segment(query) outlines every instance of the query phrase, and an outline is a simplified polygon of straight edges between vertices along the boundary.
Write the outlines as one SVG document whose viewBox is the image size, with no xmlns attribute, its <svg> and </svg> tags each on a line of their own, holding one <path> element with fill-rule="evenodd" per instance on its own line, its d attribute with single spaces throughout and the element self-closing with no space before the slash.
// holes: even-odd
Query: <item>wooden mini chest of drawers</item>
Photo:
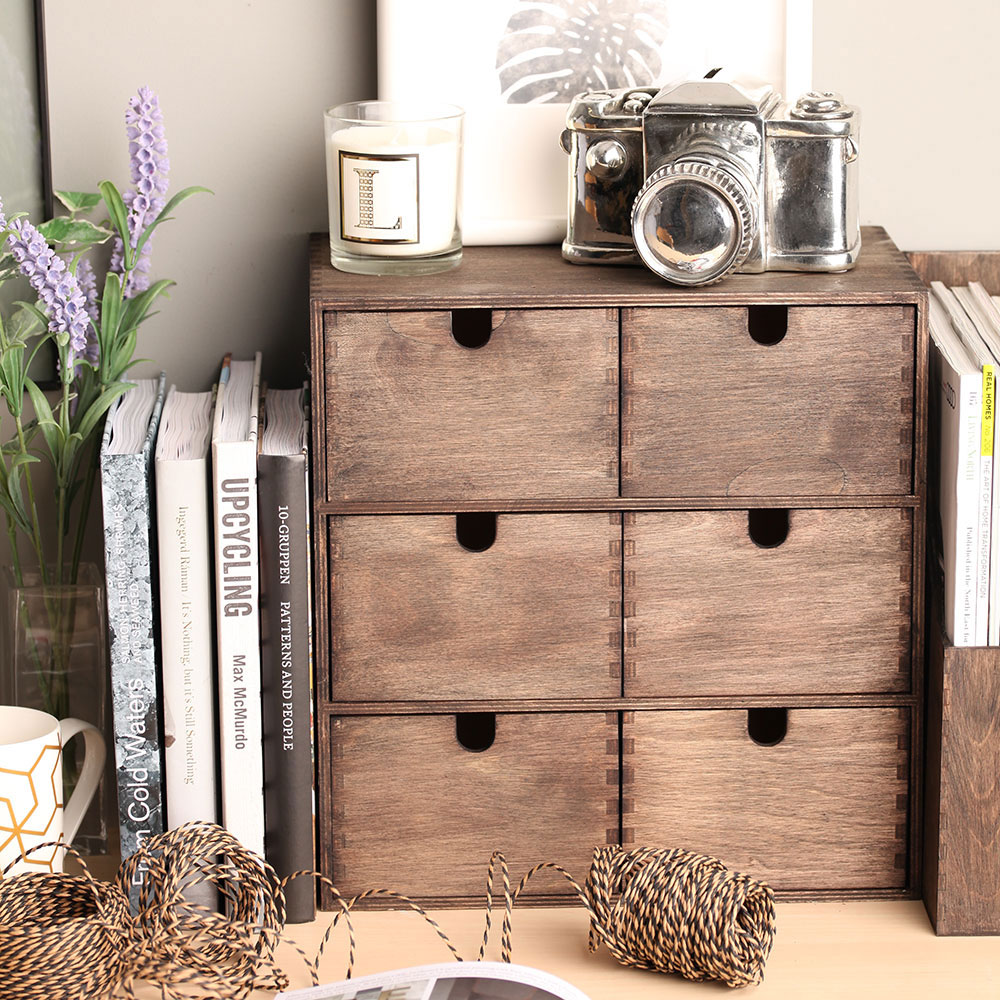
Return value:
<svg viewBox="0 0 1000 1000">
<path fill-rule="evenodd" d="M 861 262 L 850 273 L 740 275 L 698 291 L 670 287 L 642 268 L 573 267 L 552 247 L 471 248 L 456 271 L 424 278 L 363 278 L 333 271 L 324 235 L 311 246 L 319 864 L 346 895 L 385 886 L 434 903 L 467 903 L 480 896 L 490 852 L 504 850 L 516 879 L 536 861 L 556 861 L 583 878 L 594 846 L 605 843 L 677 846 L 711 854 L 795 897 L 917 895 L 922 724 L 922 585 L 925 509 L 926 292 L 883 230 L 865 229 Z M 536 900 L 566 898 L 561 884 L 534 882 Z"/>
</svg>

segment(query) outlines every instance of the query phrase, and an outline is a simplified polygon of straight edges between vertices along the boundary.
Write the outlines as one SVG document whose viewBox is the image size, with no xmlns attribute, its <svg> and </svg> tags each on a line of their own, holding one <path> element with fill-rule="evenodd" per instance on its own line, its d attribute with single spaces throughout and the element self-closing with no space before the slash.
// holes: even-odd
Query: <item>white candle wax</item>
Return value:
<svg viewBox="0 0 1000 1000">
<path fill-rule="evenodd" d="M 404 257 L 434 255 L 455 248 L 460 161 L 460 145 L 458 135 L 433 125 L 409 124 L 354 125 L 332 133 L 327 144 L 327 167 L 331 240 L 348 253 L 357 255 Z"/>
</svg>

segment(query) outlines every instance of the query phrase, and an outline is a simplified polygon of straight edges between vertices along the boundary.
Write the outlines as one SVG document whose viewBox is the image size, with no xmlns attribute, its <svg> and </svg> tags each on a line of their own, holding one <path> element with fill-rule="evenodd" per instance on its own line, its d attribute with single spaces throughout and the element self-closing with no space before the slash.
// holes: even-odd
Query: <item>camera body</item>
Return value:
<svg viewBox="0 0 1000 1000">
<path fill-rule="evenodd" d="M 644 263 L 664 279 L 684 286 L 715 282 L 733 271 L 840 271 L 853 267 L 861 247 L 857 203 L 858 111 L 833 94 L 809 93 L 790 106 L 770 87 L 709 78 L 654 88 L 634 88 L 578 95 L 570 105 L 562 143 L 569 156 L 569 214 L 563 256 L 574 263 Z"/>
</svg>

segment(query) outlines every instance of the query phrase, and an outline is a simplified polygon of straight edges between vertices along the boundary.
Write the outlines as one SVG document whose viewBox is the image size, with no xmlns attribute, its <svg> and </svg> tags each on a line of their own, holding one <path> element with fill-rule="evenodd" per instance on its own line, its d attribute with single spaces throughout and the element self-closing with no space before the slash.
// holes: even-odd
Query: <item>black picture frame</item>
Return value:
<svg viewBox="0 0 1000 1000">
<path fill-rule="evenodd" d="M 36 44 L 36 81 L 38 96 L 40 140 L 40 179 L 45 218 L 51 218 L 54 211 L 54 200 L 52 174 L 49 103 L 48 97 L 47 54 L 45 34 L 45 21 L 44 0 L 33 0 Z"/>
<path fill-rule="evenodd" d="M 4 0 L 11 30 L 9 36 L 4 38 L 4 53 L 12 68 L 4 84 L 0 98 L 11 111 L 6 123 L 11 126 L 9 142 L 0 166 L 0 195 L 5 196 L 5 208 L 8 213 L 27 211 L 32 222 L 37 224 L 53 216 L 55 201 L 53 188 L 44 0 Z M 54 345 L 49 345 L 36 356 L 31 369 L 32 376 L 41 389 L 57 388 L 57 353 Z M 5 310 L 10 309 L 15 301 L 28 297 L 30 291 L 26 281 L 20 280 L 5 286 L 0 301 Z"/>
</svg>

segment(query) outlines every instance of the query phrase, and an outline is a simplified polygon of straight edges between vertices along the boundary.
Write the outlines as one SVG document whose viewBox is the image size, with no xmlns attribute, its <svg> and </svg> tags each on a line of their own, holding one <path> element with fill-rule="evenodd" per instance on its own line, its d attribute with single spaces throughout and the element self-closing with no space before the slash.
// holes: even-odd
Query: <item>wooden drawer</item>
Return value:
<svg viewBox="0 0 1000 1000">
<path fill-rule="evenodd" d="M 618 311 L 613 309 L 491 310 L 411 312 L 331 312 L 325 314 L 326 492 L 327 501 L 432 501 L 527 498 L 614 497 L 618 487 Z"/>
<path fill-rule="evenodd" d="M 375 516 L 330 517 L 331 700 L 492 699 L 617 696 L 620 692 L 620 578 L 621 514 L 591 514 Z"/>
<path fill-rule="evenodd" d="M 333 836 L 321 838 L 323 869 L 346 896 L 375 887 L 390 888 L 418 898 L 480 897 L 484 889 L 488 860 L 495 849 L 504 851 L 516 880 L 538 861 L 558 861 L 580 880 L 588 871 L 594 847 L 618 840 L 618 713 L 563 713 L 472 716 L 439 715 L 383 717 L 338 717 L 331 720 L 329 769 L 333 779 L 321 788 L 322 801 L 332 817 Z M 534 880 L 528 892 L 569 895 L 569 886 L 557 878 Z M 460 739 L 475 747 L 488 742 L 493 724 L 492 742 L 479 752 L 465 748 Z"/>
<path fill-rule="evenodd" d="M 891 508 L 643 512 L 625 515 L 625 528 L 626 696 L 817 694 L 909 691 L 911 683 L 911 590 L 913 547 L 912 510 Z"/>
<path fill-rule="evenodd" d="M 771 740 L 781 736 L 782 712 L 770 717 L 764 711 L 641 711 L 625 714 L 626 782 L 624 804 L 625 843 L 677 846 L 718 857 L 731 867 L 764 880 L 778 890 L 881 890 L 906 887 L 906 867 L 910 725 L 908 708 L 841 708 L 837 709 L 790 709 L 784 716 L 786 733 L 776 745 L 759 745 L 749 733 Z"/>
<path fill-rule="evenodd" d="M 912 491 L 915 309 L 911 306 L 784 306 L 641 308 L 622 311 L 623 416 L 622 421 L 622 492 L 628 497 L 898 495 Z"/>
</svg>

